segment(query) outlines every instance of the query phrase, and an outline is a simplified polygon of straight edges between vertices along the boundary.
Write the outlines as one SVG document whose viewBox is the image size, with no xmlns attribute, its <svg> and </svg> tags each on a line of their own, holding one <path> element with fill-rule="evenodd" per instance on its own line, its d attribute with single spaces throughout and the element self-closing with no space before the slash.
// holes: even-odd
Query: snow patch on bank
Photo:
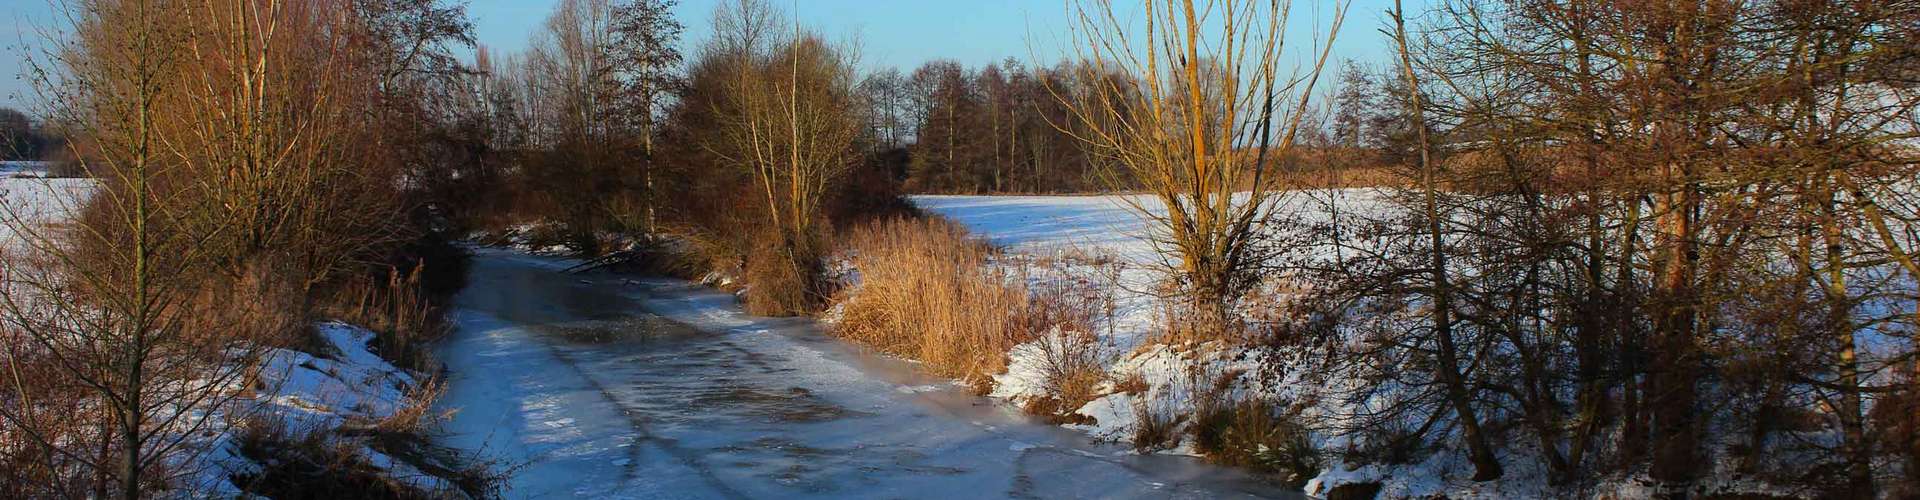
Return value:
<svg viewBox="0 0 1920 500">
<path fill-rule="evenodd" d="M 1371 396 L 1357 399 L 1329 398 L 1327 394 L 1353 394 L 1364 383 L 1362 369 L 1331 362 L 1329 348 L 1302 347 L 1288 350 L 1218 344 L 1166 344 L 1155 340 L 1167 310 L 1156 287 L 1167 282 L 1169 266 L 1156 248 L 1156 224 L 1140 213 L 1165 214 L 1158 200 L 1144 195 L 1103 196 L 914 196 L 911 201 L 919 208 L 957 222 L 1010 254 L 994 265 L 1023 265 L 1030 284 L 1066 279 L 1087 281 L 1111 295 L 1112 313 L 1093 333 L 1111 354 L 1106 369 L 1108 381 L 1096 389 L 1101 395 L 1075 411 L 1092 422 L 1066 425 L 1103 440 L 1128 444 L 1142 425 L 1141 416 L 1168 419 L 1190 417 L 1200 396 L 1269 402 L 1309 427 L 1309 439 L 1324 459 L 1324 469 L 1304 486 L 1307 494 L 1324 497 L 1341 485 L 1379 484 L 1379 498 L 1545 498 L 1567 493 L 1550 488 L 1529 444 L 1508 442 L 1502 454 L 1509 471 L 1503 480 L 1485 483 L 1471 482 L 1473 468 L 1459 445 L 1427 454 L 1415 463 L 1388 465 L 1344 462 L 1341 453 L 1359 445 L 1339 431 L 1359 424 L 1350 420 L 1396 402 L 1398 388 L 1388 387 Z M 1364 188 L 1315 191 L 1306 195 L 1281 197 L 1275 210 L 1303 223 L 1322 222 L 1338 214 L 1384 214 L 1389 208 L 1382 190 Z M 1057 338 L 1047 337 L 1012 349 L 1007 372 L 996 377 L 993 396 L 1018 404 L 1046 394 L 1047 356 Z M 1639 498 L 1652 494 L 1637 478 L 1612 478 L 1591 495 Z M 1183 420 L 1175 430 L 1181 441 L 1158 453 L 1195 455 Z M 1332 259 L 1333 248 L 1305 248 L 1304 259 Z M 1741 483 L 1726 491 L 1768 491 L 1763 485 Z M 1124 380 L 1144 381 L 1146 387 L 1116 388 Z"/>
<path fill-rule="evenodd" d="M 237 478 L 260 474 L 266 465 L 246 456 L 241 449 L 248 433 L 266 426 L 293 434 L 337 433 L 344 428 L 369 427 L 422 403 L 415 399 L 424 379 L 381 358 L 371 345 L 376 332 L 338 321 L 313 324 L 316 339 L 314 353 L 292 349 L 234 345 L 227 351 L 233 356 L 228 365 L 205 372 L 230 374 L 240 370 L 249 376 L 229 377 L 206 402 L 182 403 L 160 412 L 162 417 L 181 416 L 167 432 L 180 432 L 182 449 L 163 469 L 181 473 L 179 487 L 193 497 L 228 498 L 248 497 Z M 0 162 L 0 258 L 32 262 L 35 247 L 57 241 L 64 221 L 72 220 L 99 185 L 93 178 L 49 178 L 47 162 Z M 424 491 L 458 491 L 452 484 L 360 443 L 358 452 L 394 482 L 414 485 Z M 156 442 L 174 442 L 172 438 L 152 438 Z"/>
<path fill-rule="evenodd" d="M 186 486 L 193 492 L 214 497 L 242 497 L 245 490 L 236 480 L 263 472 L 265 465 L 242 453 L 241 447 L 250 426 L 272 426 L 297 433 L 334 432 L 347 427 L 372 426 L 418 403 L 413 397 L 421 381 L 415 375 L 384 360 L 371 347 L 375 332 L 341 322 L 322 322 L 314 327 L 326 353 L 316 354 L 288 349 L 266 349 L 251 388 L 238 382 L 228 390 L 243 394 L 224 406 L 205 413 L 208 432 L 188 443 L 193 449 L 181 467 L 194 472 Z M 360 443 L 358 452 L 392 479 L 428 491 L 458 491 L 451 484 Z"/>
</svg>

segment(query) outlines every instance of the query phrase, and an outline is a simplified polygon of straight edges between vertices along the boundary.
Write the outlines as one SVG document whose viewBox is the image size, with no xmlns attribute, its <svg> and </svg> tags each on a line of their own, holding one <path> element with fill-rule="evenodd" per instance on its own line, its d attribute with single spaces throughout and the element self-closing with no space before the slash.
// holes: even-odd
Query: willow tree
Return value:
<svg viewBox="0 0 1920 500">
<path fill-rule="evenodd" d="M 728 73 L 720 125 L 707 147 L 726 162 L 748 172 L 761 205 L 770 243 L 748 258 L 749 308 L 760 314 L 792 314 L 804 312 L 823 298 L 820 289 L 822 209 L 830 188 L 858 158 L 856 145 L 865 119 L 858 115 L 857 75 L 850 52 L 793 26 L 790 37 L 766 4 L 745 0 L 716 13 L 717 40 L 705 56 L 725 63 Z"/>
<path fill-rule="evenodd" d="M 1264 260 L 1261 243 L 1269 236 L 1263 227 L 1277 208 L 1281 178 L 1273 159 L 1292 150 L 1314 85 L 1344 17 L 1344 5 L 1335 11 L 1326 43 L 1305 73 L 1281 73 L 1291 4 L 1275 0 L 1225 0 L 1196 3 L 1191 0 L 1149 0 L 1139 3 L 1144 12 L 1126 12 L 1111 0 L 1078 0 L 1072 10 L 1077 19 L 1075 65 L 1084 81 L 1095 82 L 1089 96 L 1068 100 L 1055 90 L 1079 127 L 1059 127 L 1085 142 L 1103 167 L 1110 187 L 1144 189 L 1155 203 L 1127 197 L 1130 208 L 1151 220 L 1154 240 L 1178 278 L 1194 318 L 1195 333 L 1202 338 L 1223 335 L 1231 307 L 1260 278 L 1255 270 Z M 1128 75 L 1129 81 L 1106 78 L 1113 74 Z"/>
<path fill-rule="evenodd" d="M 233 226 L 233 230 L 188 229 L 195 234 L 218 234 L 207 242 L 209 264 L 239 275 L 261 265 L 279 268 L 303 290 L 313 288 L 366 257 L 369 250 L 401 239 L 389 222 L 400 219 L 396 190 L 386 181 L 399 174 L 380 170 L 363 120 L 378 91 L 372 54 L 364 50 L 370 34 L 364 19 L 347 1 L 204 0 L 183 5 L 180 20 L 191 28 L 178 50 L 184 56 L 176 72 L 164 77 L 179 79 L 180 99 L 161 111 L 169 118 L 160 125 L 165 150 L 179 165 L 169 178 L 192 183 L 188 206 L 175 207 L 184 223 L 216 227 Z"/>
</svg>

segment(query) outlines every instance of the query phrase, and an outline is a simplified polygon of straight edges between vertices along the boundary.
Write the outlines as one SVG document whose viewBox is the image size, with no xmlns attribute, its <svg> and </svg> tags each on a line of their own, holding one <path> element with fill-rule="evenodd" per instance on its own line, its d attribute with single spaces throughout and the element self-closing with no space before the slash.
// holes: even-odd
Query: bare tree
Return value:
<svg viewBox="0 0 1920 500">
<path fill-rule="evenodd" d="M 1474 481 L 1487 481 L 1502 477 L 1503 471 L 1482 428 L 1481 423 L 1460 370 L 1461 358 L 1454 331 L 1454 291 L 1451 282 L 1444 216 L 1439 200 L 1439 172 L 1434 162 L 1419 78 L 1414 66 L 1405 25 L 1405 12 L 1397 0 L 1390 14 L 1394 27 L 1393 36 L 1400 60 L 1399 69 L 1408 89 L 1408 109 L 1418 142 L 1420 208 L 1428 245 L 1426 250 L 1429 297 L 1433 301 L 1432 330 L 1436 346 L 1437 374 L 1468 445 L 1475 470 Z"/>
<path fill-rule="evenodd" d="M 180 456 L 188 439 L 213 420 L 196 415 L 231 398 L 224 390 L 243 373 L 240 363 L 227 363 L 226 344 L 185 329 L 191 272 L 185 265 L 206 254 L 200 241 L 231 228 L 184 222 L 168 206 L 177 206 L 180 190 L 163 185 L 167 170 L 178 166 L 169 147 L 165 110 L 182 99 L 182 82 L 173 75 L 189 61 L 183 49 L 185 6 L 140 0 L 87 0 L 68 5 L 76 37 L 53 56 L 52 79 L 40 82 L 55 112 L 80 128 L 91 151 L 79 156 L 88 172 L 105 182 L 87 205 L 98 209 L 65 230 L 53 230 L 10 208 L 4 222 L 16 234 L 15 243 L 32 258 L 9 257 L 0 289 L 0 318 L 5 325 L 10 392 L 0 407 L 0 417 L 45 452 L 47 470 L 56 488 L 70 474 L 91 480 L 92 495 L 137 498 L 168 479 L 152 472 Z M 50 416 L 37 397 L 58 397 L 50 385 L 27 385 L 21 374 L 45 365 L 60 377 L 70 378 L 98 412 Z M 103 418 L 99 433 L 45 433 L 88 418 Z"/>
<path fill-rule="evenodd" d="M 630 0 L 612 7 L 609 71 L 614 74 L 615 88 L 614 105 L 628 122 L 628 133 L 637 136 L 641 144 L 639 196 L 643 198 L 645 231 L 653 234 L 658 228 L 655 188 L 655 164 L 654 141 L 657 119 L 668 97 L 682 85 L 678 71 L 682 56 L 676 46 L 683 28 L 669 10 L 677 3 L 673 0 Z"/>
<path fill-rule="evenodd" d="M 867 100 L 871 109 L 869 115 L 876 141 L 876 147 L 887 149 L 902 147 L 907 138 L 907 126 L 904 115 L 907 111 L 907 81 L 897 68 L 888 68 L 868 76 L 860 85 L 860 90 Z"/>
<path fill-rule="evenodd" d="M 1288 78 L 1279 72 L 1290 6 L 1276 1 L 1232 1 L 1195 3 L 1189 0 L 1144 2 L 1138 26 L 1110 0 L 1087 0 L 1075 3 L 1074 14 L 1079 21 L 1077 58 L 1082 78 L 1094 84 L 1090 98 L 1065 102 L 1079 126 L 1070 130 L 1113 170 L 1110 177 L 1147 190 L 1164 210 L 1131 200 L 1134 210 L 1150 218 L 1180 280 L 1202 338 L 1218 335 L 1236 298 L 1255 281 L 1264 222 L 1274 215 L 1280 177 L 1270 159 L 1291 151 L 1313 89 L 1345 13 L 1337 8 L 1325 46 L 1306 74 Z M 1116 72 L 1138 80 L 1138 87 L 1123 87 L 1106 78 Z M 1298 104 L 1276 110 L 1276 102 L 1291 93 L 1298 96 Z"/>
<path fill-rule="evenodd" d="M 724 161 L 750 173 L 763 203 L 766 226 L 778 243 L 770 247 L 772 253 L 749 258 L 749 276 L 761 276 L 749 298 L 749 307 L 762 313 L 789 314 L 804 312 L 823 298 L 819 280 L 822 208 L 829 189 L 855 160 L 864 117 L 857 116 L 856 75 L 849 50 L 833 46 L 795 25 L 791 36 L 782 34 L 772 9 L 755 0 L 743 0 L 716 12 L 716 31 L 723 40 L 707 48 L 709 58 L 727 62 L 729 72 L 723 123 L 707 147 Z"/>
</svg>

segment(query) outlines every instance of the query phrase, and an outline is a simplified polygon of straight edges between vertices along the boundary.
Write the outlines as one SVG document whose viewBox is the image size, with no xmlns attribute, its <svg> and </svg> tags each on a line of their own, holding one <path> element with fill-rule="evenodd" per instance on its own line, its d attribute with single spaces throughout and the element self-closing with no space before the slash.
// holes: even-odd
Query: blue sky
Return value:
<svg viewBox="0 0 1920 500">
<path fill-rule="evenodd" d="M 54 26 L 55 10 L 52 6 L 52 0 L 0 0 L 0 35 L 0 106 L 24 108 L 24 103 L 30 102 L 31 87 L 21 75 L 26 66 L 24 58 L 28 50 L 39 46 L 40 26 Z"/>
<path fill-rule="evenodd" d="M 932 59 L 951 59 L 975 66 L 1012 57 L 1030 63 L 1051 64 L 1058 61 L 1071 42 L 1065 0 L 775 0 L 781 9 L 796 12 L 802 24 L 835 39 L 858 37 L 862 63 L 866 68 L 898 67 L 905 71 Z M 53 0 L 0 0 L 6 5 L 0 18 L 0 41 L 7 49 L 0 53 L 0 106 L 20 107 L 32 100 L 30 87 L 20 78 L 22 47 L 33 47 L 38 27 L 57 25 Z M 480 42 L 500 52 L 520 51 L 539 28 L 556 0 L 469 0 L 469 8 Z M 1377 30 L 1392 0 L 1354 0 L 1347 23 L 1335 44 L 1333 57 L 1375 62 L 1387 60 L 1390 48 Z M 1323 38 L 1334 4 L 1327 0 L 1295 0 L 1288 34 L 1293 62 L 1303 61 L 1312 43 Z M 683 44 L 690 50 L 709 36 L 709 21 L 715 5 L 728 0 L 682 0 L 673 12 L 688 28 Z M 1418 13 L 1430 0 L 1409 0 L 1407 8 Z"/>
</svg>

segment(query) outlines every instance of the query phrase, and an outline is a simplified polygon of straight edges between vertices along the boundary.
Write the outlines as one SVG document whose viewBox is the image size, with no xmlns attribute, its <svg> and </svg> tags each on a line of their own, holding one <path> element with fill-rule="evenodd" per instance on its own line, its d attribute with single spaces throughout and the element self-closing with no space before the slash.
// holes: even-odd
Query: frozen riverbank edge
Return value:
<svg viewBox="0 0 1920 500">
<path fill-rule="evenodd" d="M 1588 478 L 1575 485 L 1551 485 L 1538 447 L 1529 439 L 1508 443 L 1498 454 L 1507 468 L 1504 478 L 1478 483 L 1464 443 L 1449 440 L 1400 462 L 1348 457 L 1348 450 L 1365 447 L 1351 436 L 1355 418 L 1391 405 L 1396 392 L 1410 391 L 1406 386 L 1373 390 L 1355 364 L 1328 363 L 1339 351 L 1326 347 L 1240 347 L 1218 344 L 1170 345 L 1158 339 L 1167 303 L 1159 288 L 1167 282 L 1164 242 L 1154 241 L 1152 216 L 1164 216 L 1166 208 L 1150 195 L 914 195 L 909 200 L 926 213 L 953 221 L 1003 251 L 992 265 L 1012 270 L 1006 274 L 1027 279 L 1030 288 L 1071 280 L 1109 297 L 1113 305 L 1107 323 L 1093 328 L 1103 352 L 1105 384 L 1095 389 L 1098 397 L 1071 412 L 1091 421 L 1068 425 L 1102 439 L 1126 442 L 1141 428 L 1141 413 L 1176 422 L 1170 434 L 1189 435 L 1180 416 L 1194 413 L 1198 394 L 1210 392 L 1274 405 L 1310 431 L 1307 440 L 1320 456 L 1319 472 L 1303 478 L 1306 494 L 1338 498 L 1353 493 L 1365 498 L 1650 498 L 1659 490 L 1644 468 Z M 1322 223 L 1337 215 L 1378 219 L 1394 210 L 1390 191 L 1368 188 L 1317 190 L 1284 198 L 1274 209 L 1305 225 Z M 1707 468 L 1714 472 L 1696 482 L 1691 494 L 1708 498 L 1800 498 L 1812 495 L 1741 472 L 1732 454 L 1721 452 Z M 1043 383 L 1048 362 L 1043 342 L 1037 341 L 1012 349 L 1007 373 L 995 379 L 994 396 L 1017 401 L 1048 396 Z M 1301 247 L 1299 257 L 1324 260 L 1335 255 L 1324 245 Z M 1197 454 L 1188 438 L 1158 453 Z M 1119 381 L 1143 381 L 1146 389 L 1117 387 Z M 1401 421 L 1402 428 L 1419 428 L 1420 421 Z"/>
<path fill-rule="evenodd" d="M 1300 494 L 1231 469 L 1207 465 L 1188 457 L 1137 454 L 1125 447 L 1095 442 L 1082 433 L 1046 424 L 1000 401 L 974 396 L 947 380 L 926 375 L 912 362 L 880 355 L 824 334 L 816 322 L 803 318 L 763 318 L 745 314 L 734 295 L 688 281 L 600 272 L 565 274 L 579 260 L 476 247 L 473 279 L 453 311 L 458 329 L 438 352 L 451 371 L 442 408 L 459 411 L 445 430 L 444 445 L 487 452 L 516 471 L 507 484 L 508 497 L 845 498 L 939 497 L 944 498 L 1297 498 Z M 644 325 L 655 317 L 698 331 L 653 338 Z M 778 416 L 804 409 L 798 422 Z"/>
</svg>

